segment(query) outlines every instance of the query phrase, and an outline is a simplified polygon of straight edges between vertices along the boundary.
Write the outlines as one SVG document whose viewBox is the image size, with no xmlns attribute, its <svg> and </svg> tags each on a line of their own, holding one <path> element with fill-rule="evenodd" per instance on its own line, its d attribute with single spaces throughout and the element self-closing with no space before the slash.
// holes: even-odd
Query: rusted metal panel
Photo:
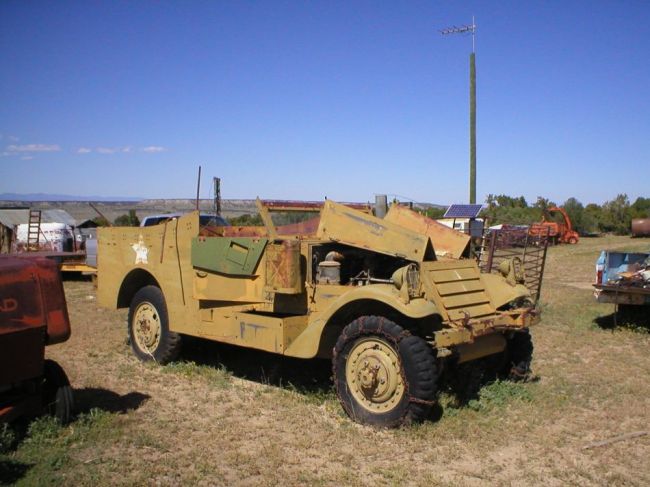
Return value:
<svg viewBox="0 0 650 487">
<path fill-rule="evenodd" d="M 55 262 L 43 258 L 21 255 L 20 257 L 12 256 L 0 256 L 0 421 L 10 421 L 22 414 L 34 414 L 40 411 L 42 404 L 39 383 L 44 372 L 44 348 L 46 344 L 64 341 L 69 337 L 70 328 L 66 304 L 58 267 Z"/>
<path fill-rule="evenodd" d="M 404 206 L 393 204 L 390 208 L 384 220 L 392 222 L 415 232 L 426 235 L 430 238 L 437 256 L 458 259 L 465 253 L 469 244 L 471 237 L 439 223 Z"/>
<path fill-rule="evenodd" d="M 371 249 L 377 252 L 404 258 L 415 262 L 436 259 L 429 237 L 407 229 L 392 222 L 377 218 L 331 201 L 326 201 L 321 214 L 321 219 L 317 233 L 317 238 L 328 240 L 362 248 Z"/>
<path fill-rule="evenodd" d="M 0 315 L 0 323 L 7 327 L 11 323 L 18 323 L 28 326 L 38 326 L 47 325 L 47 344 L 61 343 L 70 337 L 70 326 L 65 297 L 60 277 L 60 272 L 56 262 L 42 258 L 34 258 L 23 254 L 15 257 L 0 257 L 0 296 L 3 303 Z"/>
<path fill-rule="evenodd" d="M 12 384 L 41 376 L 43 371 L 44 349 L 46 330 L 45 326 L 34 326 L 15 323 L 8 326 L 0 324 L 0 369 L 0 386 Z"/>
<path fill-rule="evenodd" d="M 266 251 L 266 271 L 265 276 L 267 289 L 270 291 L 285 294 L 298 294 L 302 292 L 302 287 L 303 280 L 301 275 L 300 262 L 300 242 L 297 240 L 286 240 L 279 243 L 273 243 L 268 245 Z"/>
<path fill-rule="evenodd" d="M 319 212 L 323 207 L 326 202 L 318 201 L 306 201 L 284 200 L 261 200 L 261 203 L 270 211 L 292 211 L 305 212 L 310 211 Z M 371 209 L 369 203 L 341 202 L 339 204 L 367 213 L 371 213 Z"/>
</svg>

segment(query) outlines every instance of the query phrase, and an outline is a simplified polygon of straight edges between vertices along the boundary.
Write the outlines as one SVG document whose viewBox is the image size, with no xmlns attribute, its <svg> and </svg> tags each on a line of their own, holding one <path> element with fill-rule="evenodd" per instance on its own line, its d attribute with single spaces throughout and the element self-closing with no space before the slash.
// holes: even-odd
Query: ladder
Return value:
<svg viewBox="0 0 650 487">
<path fill-rule="evenodd" d="M 27 251 L 35 251 L 39 250 L 39 244 L 41 229 L 41 210 L 36 210 L 30 209 L 29 214 L 28 232 L 27 239 Z"/>
</svg>

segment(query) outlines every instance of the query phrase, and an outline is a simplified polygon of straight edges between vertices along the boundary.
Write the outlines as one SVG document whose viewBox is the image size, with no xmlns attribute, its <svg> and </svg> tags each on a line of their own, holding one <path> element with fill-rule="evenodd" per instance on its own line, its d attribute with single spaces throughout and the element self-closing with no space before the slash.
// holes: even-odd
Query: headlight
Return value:
<svg viewBox="0 0 650 487">
<path fill-rule="evenodd" d="M 420 295 L 420 280 L 419 271 L 417 265 L 413 263 L 400 268 L 394 272 L 391 278 L 395 286 L 400 290 L 405 286 L 410 298 L 417 297 Z"/>
<path fill-rule="evenodd" d="M 521 284 L 525 283 L 525 274 L 522 261 L 519 257 L 514 257 L 514 258 L 505 260 L 500 263 L 498 269 L 499 271 L 507 281 L 511 285 Z"/>
</svg>

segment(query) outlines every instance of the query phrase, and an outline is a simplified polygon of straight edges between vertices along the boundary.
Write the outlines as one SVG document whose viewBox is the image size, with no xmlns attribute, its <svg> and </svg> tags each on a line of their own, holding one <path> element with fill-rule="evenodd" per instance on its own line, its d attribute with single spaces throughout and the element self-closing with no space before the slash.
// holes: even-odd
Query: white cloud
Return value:
<svg viewBox="0 0 650 487">
<path fill-rule="evenodd" d="M 83 154 L 94 152 L 101 154 L 113 154 L 120 153 L 129 154 L 138 151 L 148 153 L 159 153 L 168 151 L 167 147 L 159 146 L 148 146 L 139 148 L 129 145 L 124 146 L 108 147 L 98 147 L 92 148 L 84 146 L 80 147 L 76 150 L 76 153 Z"/>
<path fill-rule="evenodd" d="M 22 155 L 21 160 L 31 160 L 35 157 L 28 155 L 24 156 L 23 157 Z"/>
<path fill-rule="evenodd" d="M 132 153 L 132 146 L 122 146 L 118 147 L 99 147 L 95 148 L 95 152 L 102 154 L 128 153 Z"/>
<path fill-rule="evenodd" d="M 144 147 L 140 150 L 143 152 L 150 153 L 155 153 L 166 152 L 168 149 L 164 147 L 160 146 L 146 146 L 148 147 Z"/>
<path fill-rule="evenodd" d="M 17 145 L 13 144 L 6 147 L 7 152 L 15 153 L 30 152 L 56 152 L 61 151 L 60 145 L 54 144 L 49 145 L 45 144 L 31 144 Z"/>
<path fill-rule="evenodd" d="M 4 140 L 5 139 L 11 142 L 16 142 L 20 139 L 17 137 L 12 135 L 6 134 L 0 134 L 0 140 Z"/>
</svg>

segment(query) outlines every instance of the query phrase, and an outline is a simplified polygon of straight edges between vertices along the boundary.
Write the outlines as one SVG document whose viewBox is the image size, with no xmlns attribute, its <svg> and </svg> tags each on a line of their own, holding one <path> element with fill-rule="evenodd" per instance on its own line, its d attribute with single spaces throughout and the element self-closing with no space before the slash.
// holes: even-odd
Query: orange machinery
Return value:
<svg viewBox="0 0 650 487">
<path fill-rule="evenodd" d="M 551 207 L 546 210 L 542 217 L 542 221 L 531 225 L 529 231 L 530 235 L 538 236 L 541 235 L 547 235 L 552 242 L 557 243 L 577 244 L 579 240 L 579 234 L 573 229 L 571 221 L 568 215 L 564 209 L 559 207 Z M 558 214 L 562 217 L 563 222 L 554 221 L 553 216 Z"/>
</svg>

